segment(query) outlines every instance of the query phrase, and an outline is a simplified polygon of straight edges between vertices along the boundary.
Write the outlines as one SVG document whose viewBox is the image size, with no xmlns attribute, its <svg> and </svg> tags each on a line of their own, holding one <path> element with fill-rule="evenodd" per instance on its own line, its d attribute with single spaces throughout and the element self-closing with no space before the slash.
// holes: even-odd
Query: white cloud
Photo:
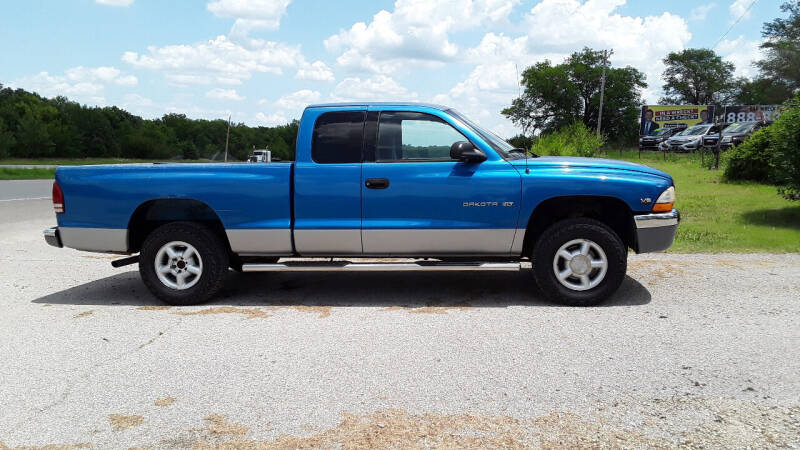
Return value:
<svg viewBox="0 0 800 450">
<path fill-rule="evenodd" d="M 292 0 L 217 0 L 207 3 L 207 9 L 217 16 L 236 19 L 230 34 L 234 36 L 244 37 L 253 29 L 279 29 L 280 21 L 286 10 Z"/>
<path fill-rule="evenodd" d="M 149 98 L 140 95 L 135 93 L 130 93 L 123 96 L 123 107 L 128 108 L 135 108 L 150 107 L 154 105 L 153 101 Z"/>
<path fill-rule="evenodd" d="M 345 78 L 342 82 L 338 83 L 331 94 L 331 98 L 336 101 L 367 100 L 384 100 L 388 101 L 393 100 L 413 100 L 419 97 L 417 93 L 409 91 L 390 77 L 385 75 L 377 75 L 363 80 L 357 77 Z"/>
<path fill-rule="evenodd" d="M 119 69 L 107 66 L 95 67 L 78 66 L 66 70 L 63 75 L 54 74 L 52 75 L 47 72 L 41 72 L 35 75 L 20 78 L 10 83 L 11 87 L 18 87 L 34 91 L 45 97 L 66 96 L 73 100 L 102 105 L 105 104 L 105 87 L 111 83 L 125 87 L 132 87 L 138 83 L 138 79 L 132 75 L 123 75 Z"/>
<path fill-rule="evenodd" d="M 125 7 L 129 6 L 134 3 L 134 0 L 95 0 L 96 3 L 99 4 L 108 6 Z"/>
<path fill-rule="evenodd" d="M 753 66 L 754 62 L 763 58 L 764 56 L 760 47 L 762 41 L 750 41 L 741 36 L 733 40 L 724 39 L 714 50 L 726 61 L 731 62 L 735 65 L 735 75 L 752 78 L 758 74 L 758 69 Z"/>
<path fill-rule="evenodd" d="M 149 46 L 145 54 L 128 51 L 121 56 L 123 61 L 137 68 L 164 71 L 169 79 L 180 84 L 208 84 L 212 82 L 228 84 L 238 84 L 252 77 L 253 73 L 270 73 L 278 75 L 282 74 L 284 68 L 300 67 L 306 64 L 299 47 L 271 41 L 252 41 L 247 46 L 236 43 L 224 36 L 219 36 L 213 40 L 185 45 L 170 45 L 162 47 Z"/>
<path fill-rule="evenodd" d="M 273 126 L 287 124 L 290 120 L 286 116 L 281 113 L 269 114 L 265 114 L 262 112 L 258 112 L 255 117 L 257 122 L 267 126 Z"/>
<path fill-rule="evenodd" d="M 205 93 L 205 96 L 211 99 L 225 101 L 240 101 L 246 98 L 237 93 L 235 89 L 229 89 L 215 88 Z"/>
<path fill-rule="evenodd" d="M 450 33 L 465 31 L 464 23 L 474 28 L 482 24 L 489 24 L 507 21 L 508 15 L 519 0 L 396 0 L 393 12 L 382 10 L 375 14 L 370 23 L 359 22 L 324 41 L 325 47 L 330 51 L 338 54 L 337 63 L 346 68 L 387 74 L 409 64 L 429 66 L 440 66 L 444 62 L 458 59 L 459 47 L 450 40 Z"/>
<path fill-rule="evenodd" d="M 752 4 L 755 0 L 734 0 L 729 7 L 731 19 L 735 21 L 741 17 L 743 21 L 744 20 L 749 19 L 751 15 L 751 11 L 749 9 Z"/>
<path fill-rule="evenodd" d="M 334 81 L 334 74 L 328 65 L 321 61 L 315 61 L 314 63 L 305 65 L 297 70 L 295 77 L 297 79 L 319 81 Z"/>
<path fill-rule="evenodd" d="M 650 86 L 642 93 L 646 100 L 654 101 L 660 96 L 661 86 L 662 58 L 670 52 L 683 50 L 692 37 L 685 19 L 667 12 L 656 16 L 639 17 L 622 15 L 617 10 L 625 4 L 626 0 L 542 0 L 523 16 L 523 34 L 513 36 L 487 32 L 476 46 L 459 53 L 461 60 L 476 64 L 469 75 L 446 92 L 433 97 L 432 101 L 455 107 L 489 127 L 502 136 L 508 137 L 520 131 L 500 116 L 500 111 L 509 105 L 518 94 L 517 74 L 537 62 L 549 60 L 554 64 L 560 63 L 572 53 L 586 46 L 597 50 L 614 49 L 611 64 L 617 67 L 630 65 L 644 72 Z"/>
<path fill-rule="evenodd" d="M 278 108 L 286 110 L 295 110 L 293 111 L 301 110 L 310 104 L 319 102 L 322 96 L 320 92 L 306 89 L 303 89 L 283 96 L 276 100 L 274 104 Z"/>
<path fill-rule="evenodd" d="M 700 5 L 697 6 L 690 11 L 689 18 L 690 21 L 701 21 L 705 20 L 708 14 L 712 9 L 716 7 L 716 3 L 712 3 Z"/>
</svg>

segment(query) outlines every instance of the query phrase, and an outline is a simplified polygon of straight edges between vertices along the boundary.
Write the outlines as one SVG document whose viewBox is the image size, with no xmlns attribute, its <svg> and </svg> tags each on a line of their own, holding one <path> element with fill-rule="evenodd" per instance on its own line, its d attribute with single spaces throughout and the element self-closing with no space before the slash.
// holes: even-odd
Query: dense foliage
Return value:
<svg viewBox="0 0 800 450">
<path fill-rule="evenodd" d="M 780 192 L 785 198 L 793 200 L 800 200 L 800 95 L 796 95 L 794 99 L 787 103 L 788 109 L 770 126 L 756 132 L 746 141 L 731 151 L 728 157 L 728 163 L 724 173 L 727 180 L 748 180 L 778 184 Z"/>
<path fill-rule="evenodd" d="M 147 120 L 116 107 L 88 107 L 61 97 L 49 99 L 21 89 L 4 88 L 0 84 L 0 157 L 31 158 L 57 157 L 62 158 L 111 157 L 146 159 L 221 159 L 224 153 L 227 125 L 225 120 L 195 120 L 180 114 L 168 114 L 159 119 Z M 243 124 L 232 124 L 230 134 L 229 159 L 244 160 L 251 151 L 254 145 L 259 148 L 269 147 L 276 158 L 293 159 L 297 130 L 297 122 L 277 127 L 250 127 Z"/>
<path fill-rule="evenodd" d="M 735 64 L 725 61 L 711 49 L 686 49 L 680 52 L 669 53 L 663 60 L 666 68 L 662 75 L 665 82 L 663 86 L 665 97 L 660 100 L 660 104 L 720 105 L 728 102 L 736 95 L 737 82 L 734 78 Z"/>
<path fill-rule="evenodd" d="M 763 78 L 770 80 L 776 80 L 784 84 L 791 90 L 800 90 L 800 0 L 785 1 L 781 6 L 781 10 L 789 15 L 787 18 L 777 18 L 771 22 L 764 23 L 762 34 L 765 40 L 761 47 L 766 53 L 765 58 L 757 63 Z"/>
<path fill-rule="evenodd" d="M 596 129 L 599 109 L 602 74 L 604 61 L 603 53 L 585 47 L 581 52 L 573 53 L 563 64 L 553 65 L 548 61 L 541 62 L 527 68 L 522 74 L 522 84 L 525 90 L 520 97 L 513 100 L 512 105 L 502 111 L 503 115 L 522 128 L 524 133 L 551 132 L 579 121 L 591 129 Z M 638 119 L 642 102 L 640 90 L 647 87 L 644 74 L 633 67 L 617 68 L 609 67 L 606 73 L 606 81 L 601 132 L 615 142 L 631 144 L 635 143 L 638 136 Z"/>
<path fill-rule="evenodd" d="M 531 150 L 534 154 L 546 156 L 569 156 L 592 157 L 597 156 L 601 147 L 604 143 L 604 137 L 596 137 L 596 133 L 581 122 L 575 122 L 554 132 L 547 133 L 543 133 L 534 140 Z"/>
</svg>

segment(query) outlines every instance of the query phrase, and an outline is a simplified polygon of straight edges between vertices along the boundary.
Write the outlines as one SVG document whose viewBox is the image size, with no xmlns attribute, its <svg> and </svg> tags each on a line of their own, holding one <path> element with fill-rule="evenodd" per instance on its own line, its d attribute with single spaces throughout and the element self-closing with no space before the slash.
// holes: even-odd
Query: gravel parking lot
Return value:
<svg viewBox="0 0 800 450">
<path fill-rule="evenodd" d="M 527 273 L 300 273 L 231 275 L 226 291 L 213 305 L 170 309 L 152 298 L 140 282 L 136 266 L 111 269 L 111 257 L 46 246 L 40 230 L 55 223 L 49 200 L 0 201 L 0 448 L 49 445 L 108 448 L 406 446 L 610 446 L 799 447 L 800 435 L 800 255 L 631 255 L 629 276 L 618 293 L 604 306 L 593 308 L 560 307 L 543 302 Z M 29 185 L 34 191 L 22 198 L 37 198 L 39 186 Z"/>
</svg>

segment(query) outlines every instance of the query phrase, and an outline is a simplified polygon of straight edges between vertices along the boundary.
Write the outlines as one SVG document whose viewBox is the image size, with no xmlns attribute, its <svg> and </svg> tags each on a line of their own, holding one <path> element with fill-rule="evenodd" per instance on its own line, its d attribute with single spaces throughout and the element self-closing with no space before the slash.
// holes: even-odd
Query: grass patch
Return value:
<svg viewBox="0 0 800 450">
<path fill-rule="evenodd" d="M 677 193 L 677 208 L 681 211 L 682 219 L 675 242 L 670 252 L 681 253 L 704 252 L 714 253 L 721 252 L 800 252 L 800 203 L 786 200 L 779 196 L 775 186 L 746 182 L 722 182 L 722 170 L 709 170 L 700 167 L 700 156 L 696 154 L 668 154 L 665 161 L 662 152 L 643 152 L 640 160 L 636 150 L 623 151 L 621 158 L 619 150 L 610 150 L 605 157 L 643 163 L 667 172 L 674 177 Z"/>
<path fill-rule="evenodd" d="M 0 180 L 17 180 L 40 179 L 53 179 L 55 174 L 55 169 L 27 169 L 5 168 L 0 168 Z"/>
</svg>

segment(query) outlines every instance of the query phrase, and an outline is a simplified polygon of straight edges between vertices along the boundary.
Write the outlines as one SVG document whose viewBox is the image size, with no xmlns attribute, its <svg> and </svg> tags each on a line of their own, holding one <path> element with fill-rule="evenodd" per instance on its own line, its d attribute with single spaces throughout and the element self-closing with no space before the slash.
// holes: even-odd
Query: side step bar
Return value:
<svg viewBox="0 0 800 450">
<path fill-rule="evenodd" d="M 241 267 L 243 272 L 274 272 L 297 271 L 518 271 L 522 268 L 519 262 L 510 263 L 482 262 L 449 263 L 422 261 L 424 262 L 355 263 L 347 261 L 337 261 L 333 262 L 292 262 L 268 264 L 245 264 Z"/>
</svg>

